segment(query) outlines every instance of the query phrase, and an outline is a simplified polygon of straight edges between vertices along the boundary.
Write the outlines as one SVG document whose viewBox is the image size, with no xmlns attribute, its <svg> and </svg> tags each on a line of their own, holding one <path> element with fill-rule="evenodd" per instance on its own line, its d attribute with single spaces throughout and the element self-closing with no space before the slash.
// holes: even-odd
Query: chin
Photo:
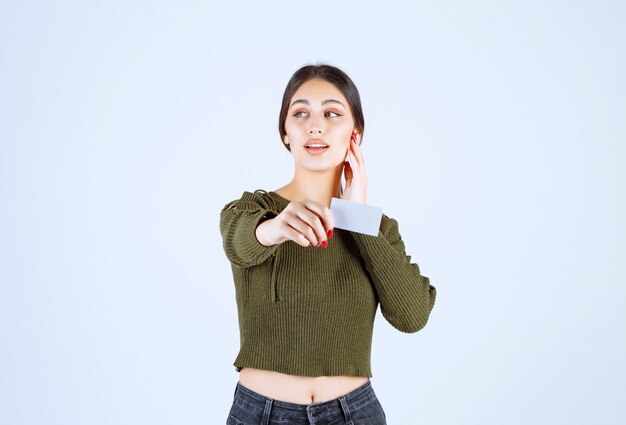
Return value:
<svg viewBox="0 0 626 425">
<path fill-rule="evenodd" d="M 308 161 L 301 163 L 301 167 L 307 170 L 312 171 L 324 171 L 328 170 L 333 169 L 339 164 L 329 160 L 323 161 Z"/>
</svg>

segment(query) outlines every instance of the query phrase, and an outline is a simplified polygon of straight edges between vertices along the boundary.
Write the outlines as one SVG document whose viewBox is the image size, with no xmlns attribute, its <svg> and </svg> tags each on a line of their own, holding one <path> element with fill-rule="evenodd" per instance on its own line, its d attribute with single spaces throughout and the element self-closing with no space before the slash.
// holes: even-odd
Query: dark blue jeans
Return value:
<svg viewBox="0 0 626 425">
<path fill-rule="evenodd" d="M 227 421 L 227 425 L 286 425 L 290 424 L 299 425 L 311 424 L 324 425 L 386 425 L 386 416 L 375 394 L 369 379 L 366 383 L 348 393 L 330 401 L 307 404 L 297 404 L 273 399 L 257 393 L 243 386 L 238 382 L 236 386 L 233 403 Z"/>
</svg>

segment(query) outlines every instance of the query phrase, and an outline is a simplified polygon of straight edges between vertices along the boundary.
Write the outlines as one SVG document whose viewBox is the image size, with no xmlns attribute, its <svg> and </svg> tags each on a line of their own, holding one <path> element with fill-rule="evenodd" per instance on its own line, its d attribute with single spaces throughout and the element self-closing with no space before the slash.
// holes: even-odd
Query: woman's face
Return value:
<svg viewBox="0 0 626 425">
<path fill-rule="evenodd" d="M 300 86 L 291 98 L 285 124 L 286 135 L 283 142 L 290 144 L 291 152 L 296 162 L 305 168 L 313 170 L 320 170 L 333 168 L 340 164 L 346 159 L 347 151 L 354 126 L 354 122 L 350 108 L 346 99 L 339 89 L 328 81 L 316 78 L 308 81 Z M 329 146 L 319 153 L 304 147 L 312 142 Z M 361 136 L 357 135 L 357 144 Z"/>
</svg>

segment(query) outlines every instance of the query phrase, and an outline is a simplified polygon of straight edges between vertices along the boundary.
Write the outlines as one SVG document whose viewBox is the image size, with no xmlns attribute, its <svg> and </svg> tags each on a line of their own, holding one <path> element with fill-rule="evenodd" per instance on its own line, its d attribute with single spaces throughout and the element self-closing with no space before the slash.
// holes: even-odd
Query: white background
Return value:
<svg viewBox="0 0 626 425">
<path fill-rule="evenodd" d="M 1 2 L 0 28 L 0 422 L 4 424 L 224 424 L 238 377 L 232 364 L 239 346 L 234 287 L 218 228 L 220 208 L 246 190 L 278 189 L 293 176 L 293 159 L 281 145 L 277 125 L 282 93 L 292 73 L 303 65 L 321 62 L 341 67 L 355 81 L 362 98 L 366 124 L 362 148 L 369 178 L 368 202 L 398 220 L 407 251 L 439 292 L 428 326 L 416 334 L 401 334 L 378 315 L 374 333 L 372 360 L 374 388 L 391 424 L 621 424 L 626 422 L 626 290 L 626 146 L 626 7 L 619 1 L 524 1 L 510 2 L 211 2 L 189 1 Z"/>
</svg>

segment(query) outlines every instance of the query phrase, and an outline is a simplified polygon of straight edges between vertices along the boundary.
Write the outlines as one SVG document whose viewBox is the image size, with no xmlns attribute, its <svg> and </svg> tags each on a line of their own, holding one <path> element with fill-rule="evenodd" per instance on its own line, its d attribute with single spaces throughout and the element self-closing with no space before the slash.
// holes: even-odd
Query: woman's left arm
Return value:
<svg viewBox="0 0 626 425">
<path fill-rule="evenodd" d="M 361 233 L 351 232 L 360 252 L 379 298 L 382 314 L 389 323 L 402 332 L 413 333 L 422 329 L 426 324 L 435 302 L 436 296 L 436 288 L 431 285 L 428 277 L 421 275 L 419 267 L 416 263 L 410 263 L 411 257 L 405 253 L 405 245 L 400 234 L 397 220 L 383 214 L 378 237 Z"/>
<path fill-rule="evenodd" d="M 397 221 L 383 214 L 378 237 L 351 231 L 379 298 L 382 313 L 388 322 L 402 332 L 413 333 L 418 331 L 426 325 L 436 299 L 436 288 L 430 284 L 429 278 L 421 275 L 418 264 L 410 262 L 411 257 L 406 255 L 404 243 L 400 235 Z M 367 204 L 367 178 L 364 157 L 357 141 L 358 137 L 354 131 L 346 154 L 350 162 L 345 165 L 346 189 L 343 194 L 342 199 Z"/>
</svg>

